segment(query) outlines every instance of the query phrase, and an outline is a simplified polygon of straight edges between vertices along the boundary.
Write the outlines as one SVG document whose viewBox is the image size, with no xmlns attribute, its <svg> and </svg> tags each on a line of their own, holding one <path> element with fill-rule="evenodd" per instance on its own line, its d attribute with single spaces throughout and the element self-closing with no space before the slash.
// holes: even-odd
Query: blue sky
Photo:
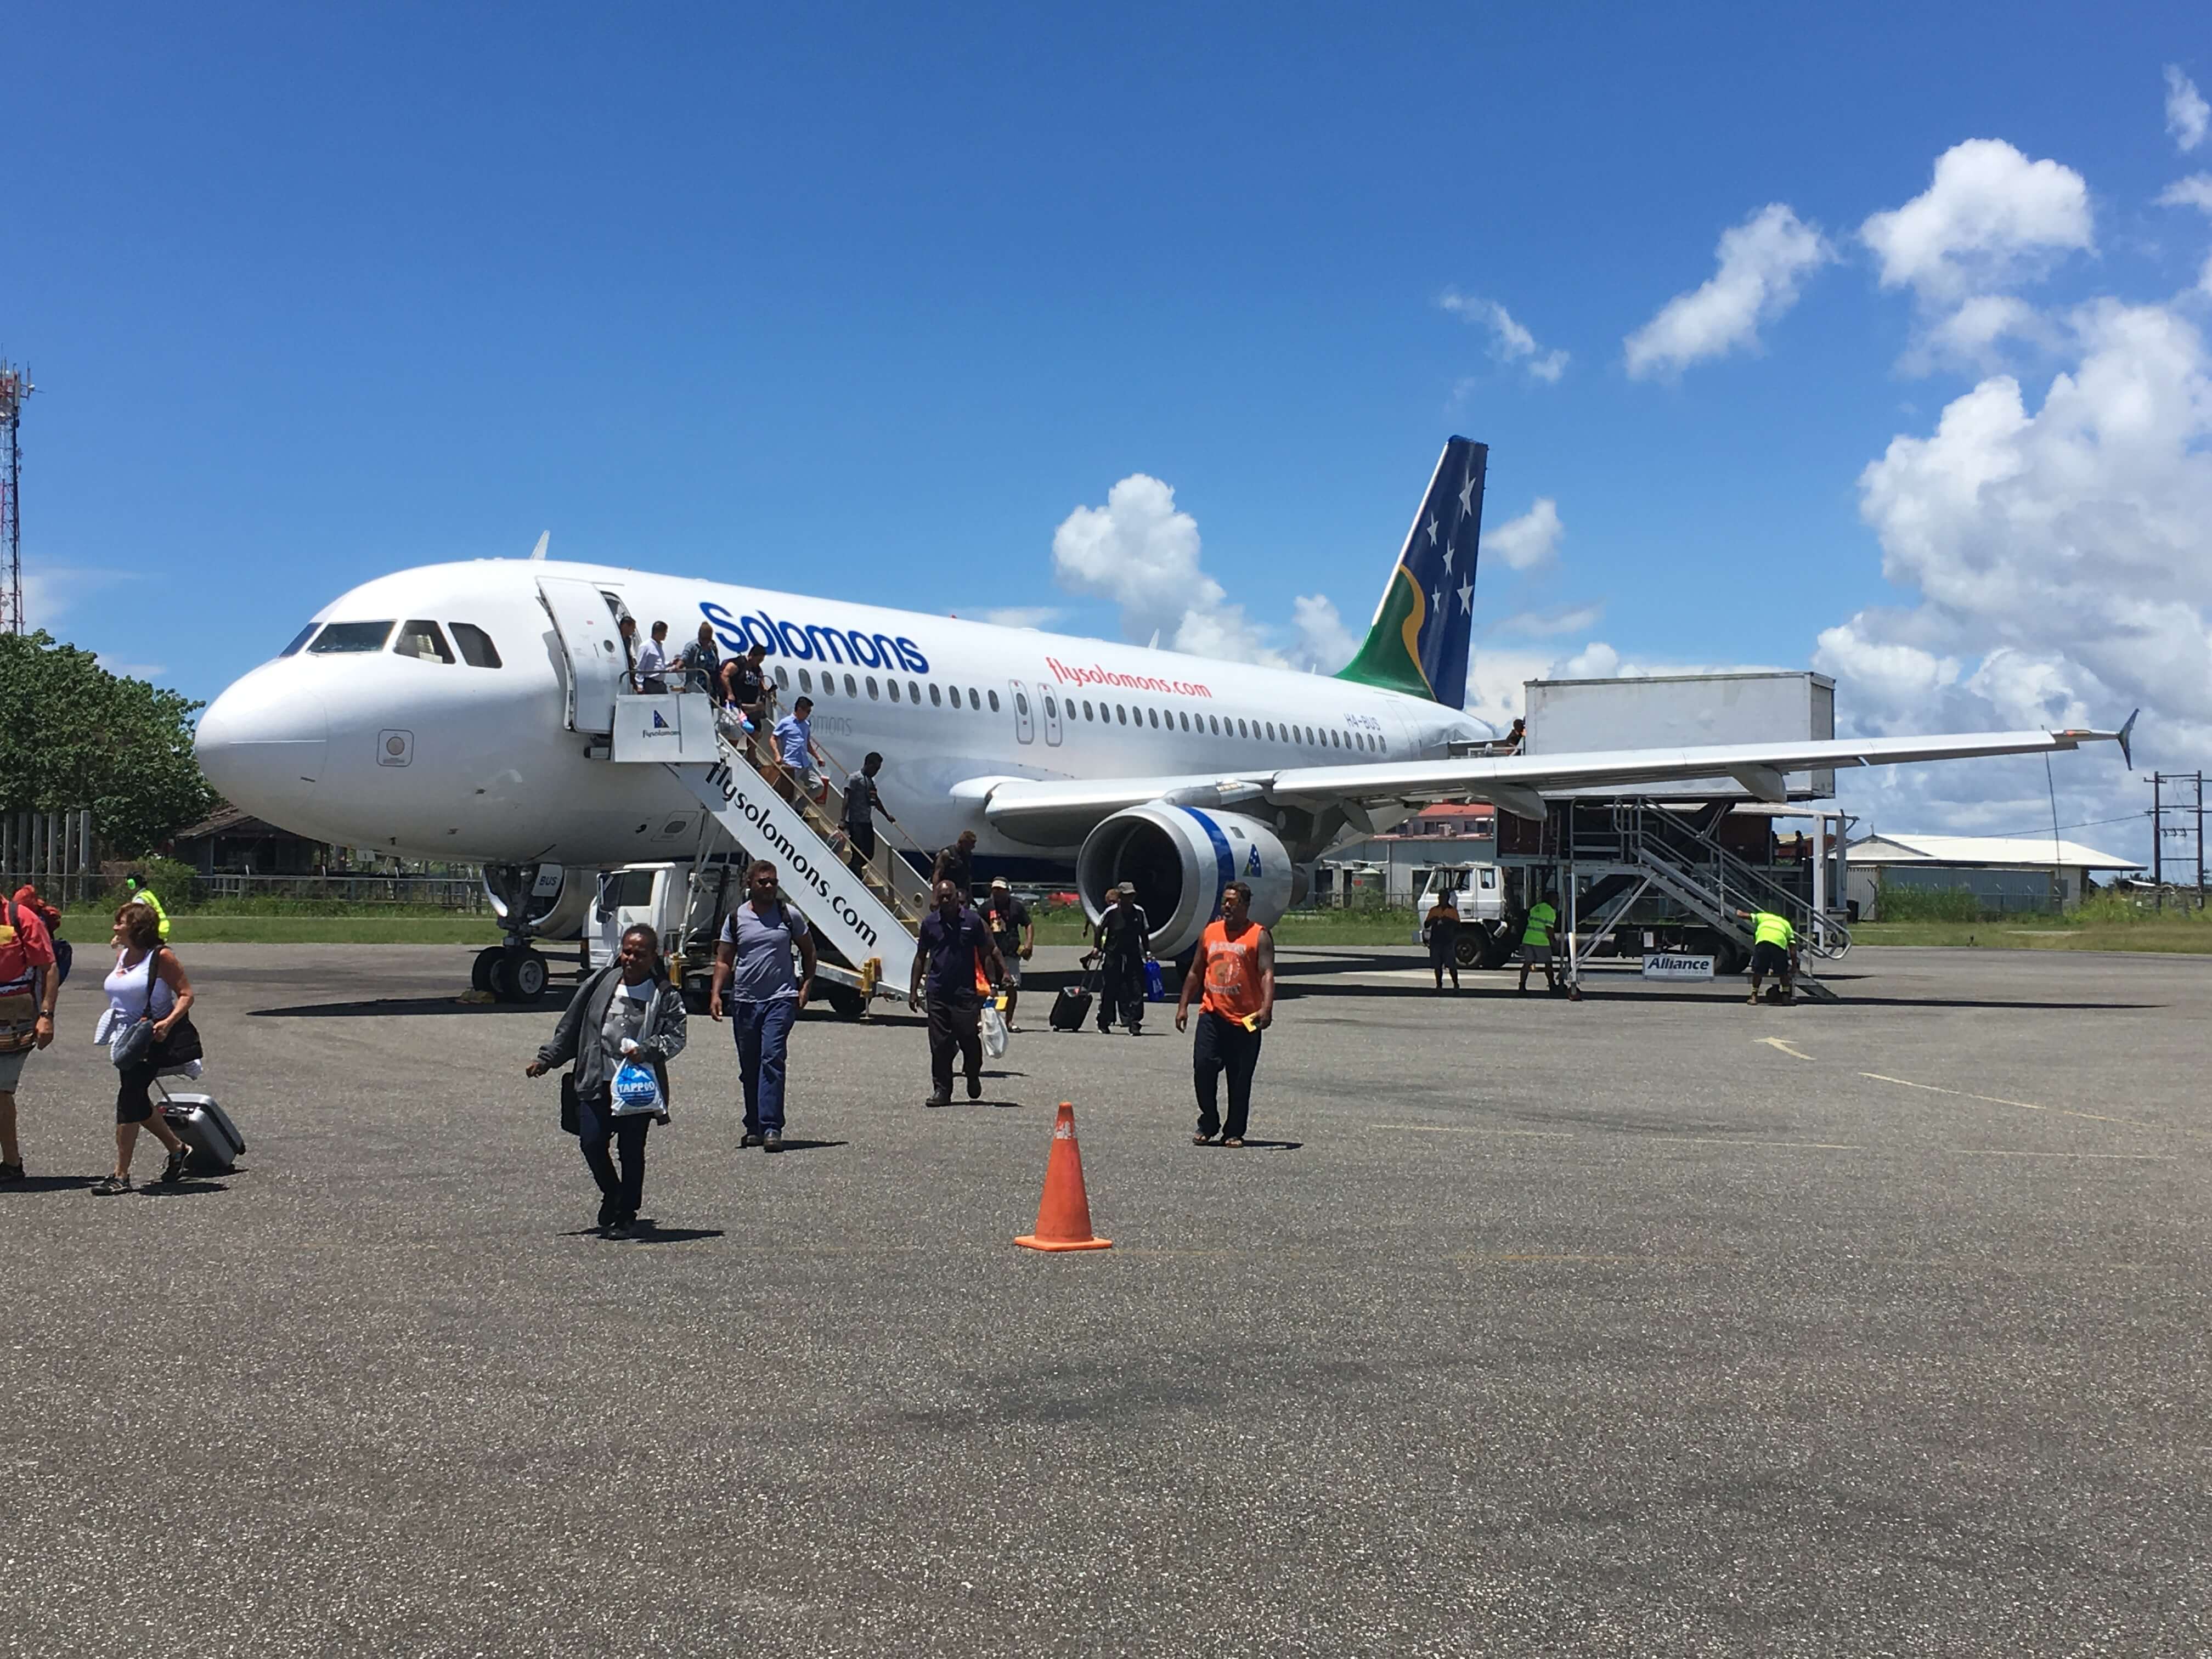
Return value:
<svg viewBox="0 0 2212 1659">
<path fill-rule="evenodd" d="M 2151 691 L 2189 675 L 2212 591 L 2212 552 L 2185 527 L 2205 491 L 2204 265 L 2212 209 L 2157 198 L 2212 163 L 2166 70 L 2212 85 L 2212 33 L 2196 8 L 2008 9 L 1872 7 L 1812 21 L 1765 8 L 1343 9 L 1277 7 L 1224 12 L 668 9 L 624 19 L 600 9 L 23 9 L 9 27 L 14 156 L 0 270 L 0 347 L 40 383 L 25 422 L 24 546 L 40 611 L 54 630 L 204 698 L 270 653 L 346 585 L 409 562 L 526 551 L 549 528 L 555 551 L 935 610 L 1054 609 L 1071 629 L 1108 634 L 1169 618 L 1200 566 L 1240 625 L 1205 634 L 1220 649 L 1326 657 L 1330 635 L 1296 628 L 1295 599 L 1323 594 L 1357 633 L 1448 433 L 1491 443 L 1491 531 L 1551 501 L 1560 533 L 1522 526 L 1523 570 L 1486 550 L 1475 658 L 1492 713 L 1525 672 L 1760 663 L 1837 672 L 1848 716 L 1881 729 L 2125 714 L 2132 628 L 2165 641 Z M 1896 440 L 1926 441 L 1949 405 L 2010 374 L 2032 417 L 2060 374 L 2084 381 L 2112 355 L 2173 374 L 2147 459 L 2111 403 L 2086 416 L 2094 477 L 2039 450 L 2045 489 L 2165 526 L 2131 560 L 2174 580 L 2075 641 L 2070 600 L 2015 606 L 1951 578 L 1988 567 L 1991 521 L 1960 520 L 1888 582 L 1882 568 L 1972 454 L 1922 456 L 1870 495 L 1862 476 Z M 1746 338 L 1632 376 L 1626 342 L 1715 275 L 1719 239 L 1773 204 L 1804 235 Z M 1151 594 L 1054 562 L 1054 531 L 1134 473 L 1161 481 L 1182 515 Z M 2003 829 L 2043 776 L 2000 766 L 1885 797 L 1883 827 Z M 1886 256 L 1861 227 L 1928 192 L 1939 158 L 1975 139 L 2019 152 L 1966 177 Z M 2212 728 L 2212 684 L 2165 698 L 2153 759 L 2196 765 Z M 2071 822 L 2138 805 L 2117 766 L 2080 765 L 2061 807 Z M 1972 301 L 2017 307 L 1995 337 L 1947 356 L 1926 343 Z M 2095 322 L 2098 306 L 2172 321 L 2160 339 Z M 2051 551 L 2046 574 L 2101 557 L 2077 539 Z M 1494 305 L 1528 335 L 1527 350 L 1502 350 Z"/>
</svg>

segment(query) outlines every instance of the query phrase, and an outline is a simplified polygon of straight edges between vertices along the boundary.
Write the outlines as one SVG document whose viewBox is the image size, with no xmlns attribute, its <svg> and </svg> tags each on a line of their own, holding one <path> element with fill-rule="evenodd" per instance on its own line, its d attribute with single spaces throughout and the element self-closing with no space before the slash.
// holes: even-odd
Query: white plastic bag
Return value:
<svg viewBox="0 0 2212 1659">
<path fill-rule="evenodd" d="M 981 1009 L 980 1024 L 982 1044 L 986 1055 L 994 1059 L 1003 1056 L 1007 1050 L 1009 1037 L 1005 1018 L 994 1004 L 987 1003 Z"/>
</svg>

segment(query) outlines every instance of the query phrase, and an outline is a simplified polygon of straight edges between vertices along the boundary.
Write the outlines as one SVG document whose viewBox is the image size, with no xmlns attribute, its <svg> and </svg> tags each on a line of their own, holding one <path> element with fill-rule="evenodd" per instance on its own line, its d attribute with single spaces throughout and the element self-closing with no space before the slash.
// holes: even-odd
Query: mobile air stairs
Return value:
<svg viewBox="0 0 2212 1659">
<path fill-rule="evenodd" d="M 1642 898 L 1656 894 L 1698 918 L 1743 957 L 1749 956 L 1755 930 L 1737 913 L 1766 911 L 1785 915 L 1797 933 L 1802 951 L 1796 988 L 1808 1000 L 1833 1002 L 1838 996 L 1805 965 L 1809 958 L 1838 958 L 1850 947 L 1849 933 L 1816 895 L 1812 901 L 1722 846 L 1718 827 L 1729 807 L 1720 803 L 1687 812 L 1637 799 L 1625 799 L 1599 810 L 1565 808 L 1559 855 L 1570 878 L 1561 884 L 1570 914 L 1564 919 L 1572 946 L 1567 969 L 1573 978 Z M 1576 896 L 1577 876 L 1597 877 L 1589 890 Z"/>
<path fill-rule="evenodd" d="M 607 757 L 616 763 L 659 765 L 678 780 L 707 811 L 689 873 L 680 936 L 662 944 L 688 988 L 696 988 L 710 972 L 722 919 L 743 897 L 743 866 L 755 857 L 776 864 L 783 897 L 804 915 L 817 944 L 817 975 L 834 1006 L 857 1013 L 876 995 L 904 1000 L 914 960 L 917 930 L 929 907 L 929 883 L 881 834 L 871 860 L 856 861 L 842 831 L 844 791 L 827 779 L 835 758 L 811 796 L 774 757 L 765 732 L 750 738 L 730 726 L 707 694 L 617 695 Z"/>
</svg>

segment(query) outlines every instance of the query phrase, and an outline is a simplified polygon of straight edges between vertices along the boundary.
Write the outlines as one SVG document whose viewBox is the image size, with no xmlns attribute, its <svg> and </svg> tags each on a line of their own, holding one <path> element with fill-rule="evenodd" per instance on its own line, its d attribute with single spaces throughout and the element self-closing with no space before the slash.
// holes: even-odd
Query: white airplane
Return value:
<svg viewBox="0 0 2212 1659">
<path fill-rule="evenodd" d="M 1486 447 L 1455 436 L 1446 446 L 1358 656 L 1332 678 L 691 578 L 533 557 L 482 560 L 409 569 L 358 586 L 322 609 L 282 653 L 222 692 L 198 723 L 197 752 L 208 778 L 234 805 L 307 836 L 408 856 L 483 862 L 520 945 L 532 878 L 554 866 L 586 870 L 686 856 L 701 828 L 701 796 L 662 767 L 607 764 L 614 696 L 627 675 L 616 619 L 667 620 L 672 649 L 708 622 L 726 653 L 763 643 L 783 703 L 811 696 L 816 742 L 842 769 L 880 750 L 884 804 L 922 848 L 977 833 L 977 872 L 1073 881 L 1094 916 L 1109 884 L 1133 879 L 1155 923 L 1164 958 L 1194 945 L 1232 876 L 1254 883 L 1255 916 L 1272 924 L 1299 894 L 1304 868 L 1334 846 L 1389 829 L 1428 801 L 1475 799 L 1522 817 L 1541 817 L 1547 791 L 1731 776 L 1756 795 L 1778 800 L 1790 772 L 2064 749 L 2129 732 L 2025 732 L 1525 757 L 1468 754 L 1491 734 L 1462 711 Z"/>
</svg>

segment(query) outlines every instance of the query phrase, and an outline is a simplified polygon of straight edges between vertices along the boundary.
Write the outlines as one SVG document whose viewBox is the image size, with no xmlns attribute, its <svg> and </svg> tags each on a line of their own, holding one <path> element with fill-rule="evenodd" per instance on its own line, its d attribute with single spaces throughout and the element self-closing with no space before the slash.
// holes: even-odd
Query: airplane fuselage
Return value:
<svg viewBox="0 0 2212 1659">
<path fill-rule="evenodd" d="M 1486 735 L 1466 715 L 1431 702 L 1320 676 L 615 567 L 538 561 L 490 560 L 413 568 L 362 584 L 324 609 L 312 625 L 355 623 L 340 651 L 318 634 L 237 681 L 204 714 L 198 739 L 204 769 L 232 802 L 315 839 L 407 856 L 592 866 L 686 855 L 699 833 L 701 807 L 690 792 L 658 766 L 611 764 L 604 740 L 568 727 L 571 671 L 540 580 L 590 584 L 637 619 L 641 643 L 655 620 L 667 622 L 672 659 L 708 621 L 725 656 L 761 640 L 782 707 L 812 696 L 815 744 L 842 769 L 855 769 L 871 750 L 884 756 L 878 787 L 907 838 L 927 849 L 974 829 L 982 857 L 1065 870 L 1078 847 L 1031 845 L 1000 834 L 954 786 L 987 776 L 1053 780 L 1239 773 L 1443 756 L 1449 744 Z M 460 643 L 464 627 L 489 641 L 500 665 L 476 665 Z M 416 622 L 437 623 L 435 649 L 405 650 Z"/>
</svg>

